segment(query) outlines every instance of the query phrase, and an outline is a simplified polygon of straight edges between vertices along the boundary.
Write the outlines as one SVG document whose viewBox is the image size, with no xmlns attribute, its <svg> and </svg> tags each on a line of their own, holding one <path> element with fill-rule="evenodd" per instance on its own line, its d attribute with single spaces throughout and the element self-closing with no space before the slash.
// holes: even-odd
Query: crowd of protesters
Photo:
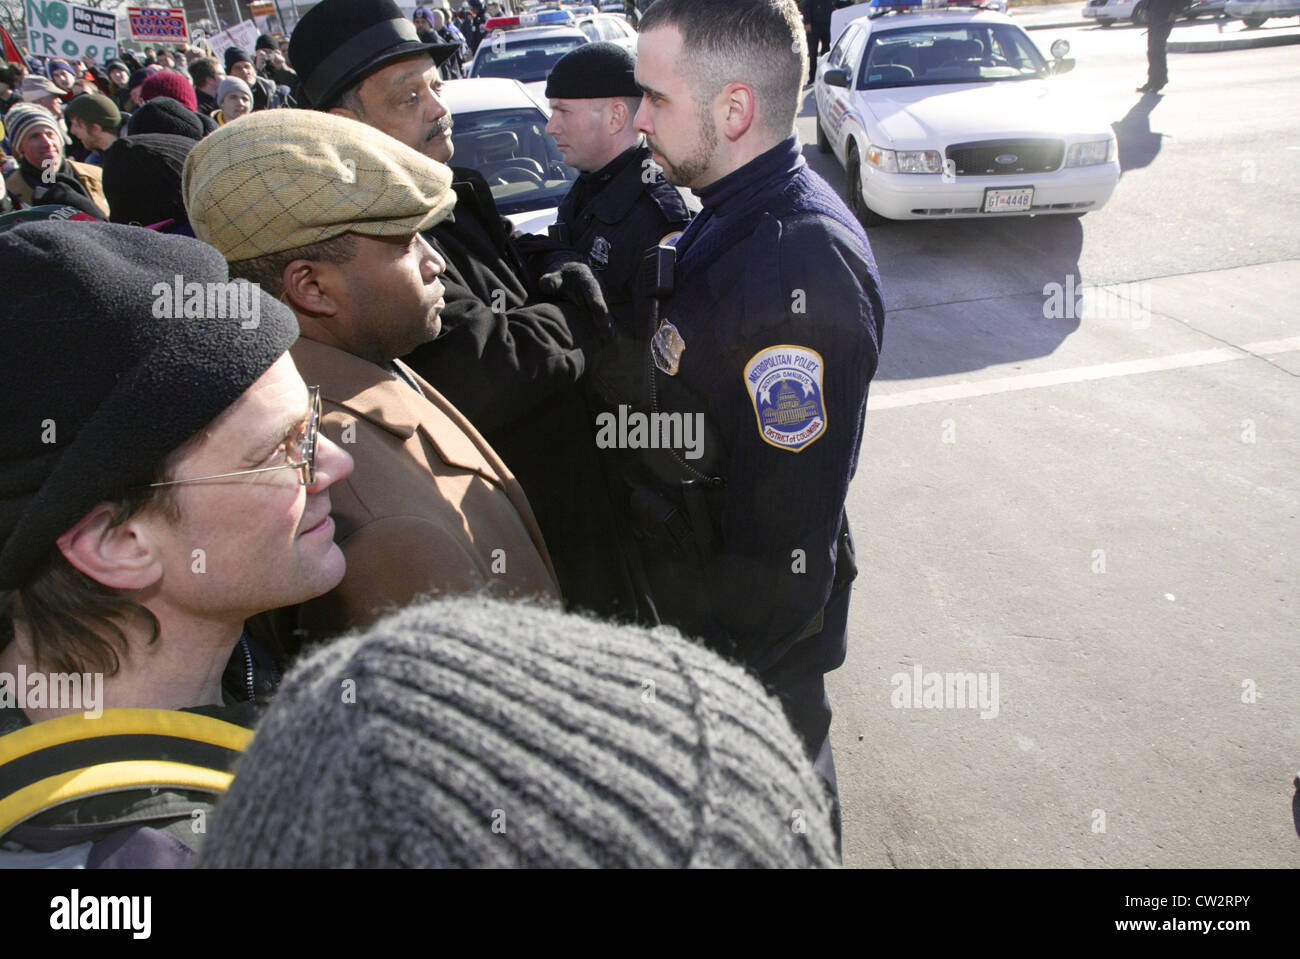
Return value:
<svg viewBox="0 0 1300 959">
<path fill-rule="evenodd" d="M 452 117 L 439 95 L 443 81 L 461 76 L 499 3 L 424 4 L 404 18 L 393 0 L 322 0 L 284 42 L 264 34 L 252 50 L 148 50 L 99 65 L 55 59 L 0 68 L 5 186 L 0 255 L 7 277 L 0 322 L 7 344 L 0 413 L 9 424 L 0 453 L 0 675 L 104 672 L 104 706 L 142 710 L 134 726 L 91 720 L 59 703 L 0 709 L 0 755 L 68 776 L 66 741 L 99 742 L 118 759 L 156 759 L 137 740 L 168 738 L 185 771 L 160 785 L 119 769 L 99 791 L 0 807 L 0 865 L 145 866 L 516 865 L 821 866 L 838 864 L 838 807 L 817 744 L 741 650 L 676 633 L 671 616 L 640 615 L 606 469 L 597 455 L 585 371 L 632 315 L 633 267 L 609 286 L 561 234 L 528 248 L 501 215 L 479 171 L 453 166 Z M 551 95 L 582 178 L 562 215 L 573 216 L 619 175 L 624 265 L 691 217 L 663 180 L 640 201 L 647 147 L 633 129 L 639 95 L 630 54 L 597 44 L 557 72 Z M 764 18 L 779 47 L 797 53 L 790 0 L 718 0 Z M 212 837 L 193 830 L 195 809 L 214 812 Z M 179 711 L 185 719 L 146 725 L 157 711 Z"/>
</svg>

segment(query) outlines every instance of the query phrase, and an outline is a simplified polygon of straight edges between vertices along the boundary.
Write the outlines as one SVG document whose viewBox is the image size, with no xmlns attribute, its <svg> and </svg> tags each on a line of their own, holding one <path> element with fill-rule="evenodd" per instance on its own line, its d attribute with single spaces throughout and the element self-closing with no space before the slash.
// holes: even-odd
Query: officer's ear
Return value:
<svg viewBox="0 0 1300 959">
<path fill-rule="evenodd" d="M 607 133 L 612 135 L 622 131 L 626 118 L 626 110 L 621 98 L 612 98 L 608 101 L 604 111 Z"/>
<path fill-rule="evenodd" d="M 721 119 L 721 132 L 730 141 L 737 141 L 747 133 L 756 120 L 756 100 L 753 90 L 748 84 L 733 82 L 724 87 L 715 102 L 718 106 L 718 114 Z"/>
<path fill-rule="evenodd" d="M 634 124 L 637 111 L 640 105 L 640 98 L 624 97 L 612 98 L 609 119 L 609 133 L 618 134 L 628 129 Z"/>
</svg>

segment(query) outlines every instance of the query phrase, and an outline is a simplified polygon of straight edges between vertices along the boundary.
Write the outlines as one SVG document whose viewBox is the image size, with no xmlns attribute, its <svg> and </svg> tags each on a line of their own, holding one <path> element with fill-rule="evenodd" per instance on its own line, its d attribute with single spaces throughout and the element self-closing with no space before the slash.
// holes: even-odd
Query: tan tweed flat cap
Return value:
<svg viewBox="0 0 1300 959">
<path fill-rule="evenodd" d="M 224 125 L 197 143 L 184 165 L 183 198 L 195 235 L 234 262 L 322 242 L 347 232 L 379 237 L 412 235 L 444 219 L 455 205 L 450 169 L 370 126 L 336 115 L 297 108 L 255 112 Z"/>
</svg>

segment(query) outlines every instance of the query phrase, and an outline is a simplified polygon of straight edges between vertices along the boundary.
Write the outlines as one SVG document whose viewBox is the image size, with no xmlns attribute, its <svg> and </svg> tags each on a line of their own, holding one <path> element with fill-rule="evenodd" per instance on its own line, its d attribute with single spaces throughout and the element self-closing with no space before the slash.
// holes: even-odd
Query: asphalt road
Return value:
<svg viewBox="0 0 1300 959">
<path fill-rule="evenodd" d="M 848 866 L 1295 866 L 1300 860 L 1300 809 L 1291 780 L 1300 766 L 1300 619 L 1296 603 L 1300 444 L 1300 174 L 1300 55 L 1291 47 L 1172 56 L 1165 95 L 1143 98 L 1132 90 L 1145 80 L 1145 36 L 1138 27 L 1035 31 L 1040 49 L 1064 36 L 1079 66 L 1060 80 L 1088 93 L 1117 126 L 1124 175 L 1108 206 L 1079 220 L 1019 219 L 894 224 L 868 231 L 882 273 L 887 309 L 882 365 L 873 385 L 859 469 L 848 499 L 861 569 L 852 604 L 849 659 L 829 680 Z M 985 709 L 924 699 L 929 673 L 970 673 L 985 683 Z M 1096 293 L 1083 317 L 1048 318 L 1044 286 L 1116 285 Z M 833 158 L 816 153 L 810 94 L 799 126 L 810 164 L 843 190 L 843 174 Z M 912 706 L 905 701 L 918 665 L 923 677 Z"/>
</svg>

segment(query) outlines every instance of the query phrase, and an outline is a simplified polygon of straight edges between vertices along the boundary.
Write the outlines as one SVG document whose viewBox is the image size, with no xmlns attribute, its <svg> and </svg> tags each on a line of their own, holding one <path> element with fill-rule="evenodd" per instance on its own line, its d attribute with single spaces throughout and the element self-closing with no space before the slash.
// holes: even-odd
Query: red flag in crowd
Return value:
<svg viewBox="0 0 1300 959">
<path fill-rule="evenodd" d="M 4 27 L 0 25 L 0 37 L 3 41 L 5 61 L 26 65 L 17 47 Z"/>
</svg>

